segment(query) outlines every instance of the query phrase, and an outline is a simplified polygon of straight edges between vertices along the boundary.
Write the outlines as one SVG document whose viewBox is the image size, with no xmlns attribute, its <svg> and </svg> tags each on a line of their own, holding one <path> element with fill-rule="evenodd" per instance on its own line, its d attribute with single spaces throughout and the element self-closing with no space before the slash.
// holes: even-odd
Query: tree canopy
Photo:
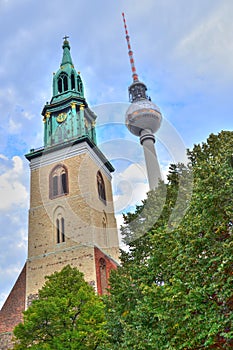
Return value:
<svg viewBox="0 0 233 350">
<path fill-rule="evenodd" d="M 166 185 L 161 182 L 156 190 L 149 193 L 142 205 L 137 207 L 135 213 L 129 213 L 124 216 L 125 223 L 122 228 L 122 233 L 129 250 L 121 253 L 122 267 L 113 272 L 110 282 L 111 286 L 111 294 L 107 299 L 107 324 L 109 335 L 109 344 L 106 349 L 164 350 L 227 349 L 233 349 L 233 291 L 233 244 L 232 240 L 233 220 L 233 157 L 233 133 L 224 131 L 217 135 L 211 134 L 205 143 L 195 146 L 189 153 L 190 164 L 186 166 L 179 164 L 171 166 Z"/>
<path fill-rule="evenodd" d="M 104 305 L 95 293 L 93 288 L 84 281 L 83 276 L 77 269 L 66 266 L 60 272 L 56 272 L 50 276 L 46 277 L 46 281 L 44 286 L 39 292 L 38 299 L 33 301 L 30 307 L 24 313 L 23 323 L 21 323 L 14 329 L 15 341 L 15 350 L 23 350 L 27 349 L 38 350 L 47 350 L 84 349 L 92 350 L 97 349 L 98 344 L 102 343 L 105 338 L 106 334 L 103 328 L 105 322 L 104 309 Z"/>
<path fill-rule="evenodd" d="M 15 350 L 30 349 L 54 349 L 121 350 L 125 349 L 146 350 L 198 350 L 225 349 L 229 350 L 233 348 L 233 239 L 233 132 L 224 132 L 217 135 L 211 134 L 206 142 L 195 146 L 192 151 L 188 151 L 190 165 L 174 164 L 170 166 L 167 183 L 160 182 L 156 189 L 148 193 L 148 197 L 135 211 L 124 215 L 124 224 L 121 231 L 129 250 L 121 252 L 122 265 L 110 275 L 110 294 L 105 297 L 105 307 L 93 290 L 84 280 L 82 274 L 69 266 L 47 278 L 45 285 L 39 292 L 39 296 L 24 313 L 24 322 L 17 326 L 14 332 L 16 339 Z"/>
</svg>

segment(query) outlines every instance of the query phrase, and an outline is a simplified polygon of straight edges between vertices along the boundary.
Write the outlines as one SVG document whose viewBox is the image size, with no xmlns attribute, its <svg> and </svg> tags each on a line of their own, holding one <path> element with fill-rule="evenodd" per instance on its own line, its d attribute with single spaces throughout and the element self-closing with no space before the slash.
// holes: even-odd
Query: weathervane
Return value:
<svg viewBox="0 0 233 350">
<path fill-rule="evenodd" d="M 64 39 L 65 41 L 70 37 L 66 35 L 63 37 L 63 41 Z"/>
</svg>

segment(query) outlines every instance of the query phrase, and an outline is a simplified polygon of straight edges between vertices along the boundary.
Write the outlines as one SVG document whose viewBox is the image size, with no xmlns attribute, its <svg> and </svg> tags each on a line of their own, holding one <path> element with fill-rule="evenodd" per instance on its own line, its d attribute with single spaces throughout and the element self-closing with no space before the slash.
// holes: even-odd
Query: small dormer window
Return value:
<svg viewBox="0 0 233 350">
<path fill-rule="evenodd" d="M 62 73 L 59 75 L 58 82 L 58 92 L 61 93 L 68 90 L 68 77 L 66 73 Z"/>
</svg>

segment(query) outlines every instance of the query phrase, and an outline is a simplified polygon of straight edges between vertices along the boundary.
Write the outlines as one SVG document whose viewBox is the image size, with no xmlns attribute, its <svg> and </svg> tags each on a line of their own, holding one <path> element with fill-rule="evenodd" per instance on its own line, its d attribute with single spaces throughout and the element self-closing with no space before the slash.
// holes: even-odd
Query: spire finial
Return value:
<svg viewBox="0 0 233 350">
<path fill-rule="evenodd" d="M 64 51 L 63 52 L 63 56 L 61 66 L 64 66 L 65 64 L 69 64 L 73 65 L 72 59 L 70 53 L 70 48 L 69 41 L 67 39 L 70 37 L 66 35 L 63 37 L 64 43 L 63 41 L 63 45 L 62 47 Z"/>
<path fill-rule="evenodd" d="M 138 81 L 138 76 L 136 72 L 136 69 L 133 56 L 133 51 L 131 49 L 130 40 L 130 36 L 129 38 L 128 31 L 125 16 L 124 12 L 122 12 L 122 14 L 124 25 L 126 37 L 126 39 L 128 47 L 128 54 L 130 59 L 130 63 L 132 72 L 133 81 L 136 82 Z"/>
</svg>

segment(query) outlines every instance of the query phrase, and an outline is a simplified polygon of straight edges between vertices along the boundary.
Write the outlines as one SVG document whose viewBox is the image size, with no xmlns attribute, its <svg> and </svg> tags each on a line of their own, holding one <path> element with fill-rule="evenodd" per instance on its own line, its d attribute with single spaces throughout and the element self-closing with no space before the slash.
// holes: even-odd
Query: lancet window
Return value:
<svg viewBox="0 0 233 350">
<path fill-rule="evenodd" d="M 100 258 L 99 263 L 100 282 L 101 286 L 101 294 L 106 294 L 107 292 L 108 283 L 107 281 L 107 277 L 106 262 L 104 258 Z"/>
<path fill-rule="evenodd" d="M 71 89 L 74 90 L 75 90 L 75 77 L 73 72 L 71 75 Z"/>
<path fill-rule="evenodd" d="M 54 221 L 55 237 L 55 241 L 57 244 L 64 243 L 66 239 L 65 232 L 65 212 L 63 207 L 59 206 L 55 209 L 54 214 Z"/>
<path fill-rule="evenodd" d="M 61 243 L 65 242 L 65 221 L 63 217 L 61 217 L 56 219 L 56 235 L 57 243 Z"/>
<path fill-rule="evenodd" d="M 103 233 L 104 232 L 105 233 L 106 232 L 107 224 L 107 220 L 105 212 L 102 220 Z"/>
<path fill-rule="evenodd" d="M 68 90 L 68 77 L 66 73 L 61 73 L 58 78 L 58 92 L 61 93 Z"/>
<path fill-rule="evenodd" d="M 105 205 L 106 203 L 106 194 L 104 181 L 102 175 L 100 171 L 98 171 L 97 174 L 97 183 L 98 193 L 99 199 L 103 201 Z"/>
<path fill-rule="evenodd" d="M 102 224 L 102 233 L 103 245 L 106 246 L 107 244 L 107 217 L 105 212 L 103 213 Z"/>
<path fill-rule="evenodd" d="M 80 76 L 78 76 L 77 79 L 77 90 L 80 92 L 82 92 L 82 82 Z"/>
</svg>

